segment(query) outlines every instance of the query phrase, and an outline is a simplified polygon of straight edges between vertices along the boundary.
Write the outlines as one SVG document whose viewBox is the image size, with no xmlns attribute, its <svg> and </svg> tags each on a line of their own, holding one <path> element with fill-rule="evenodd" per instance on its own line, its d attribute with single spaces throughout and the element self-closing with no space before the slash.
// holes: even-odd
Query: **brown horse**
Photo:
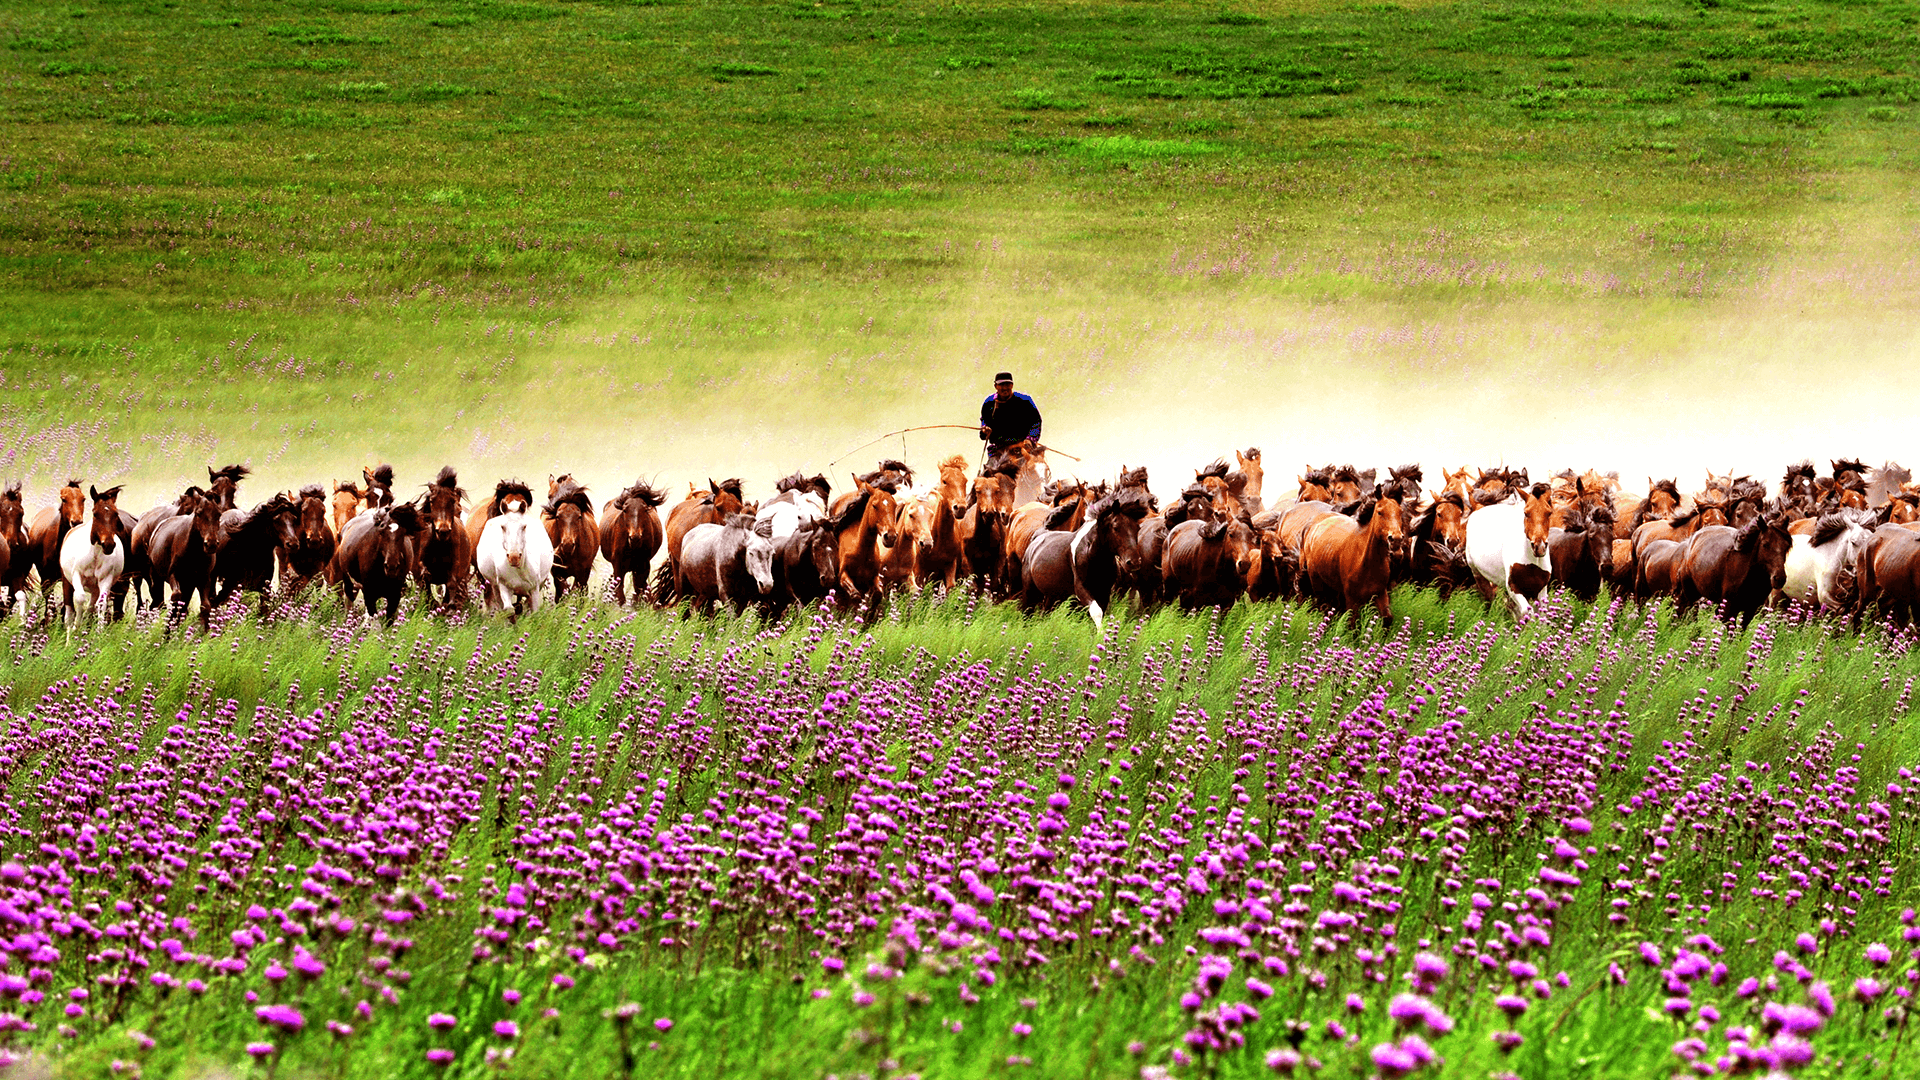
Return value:
<svg viewBox="0 0 1920 1080">
<path fill-rule="evenodd" d="M 879 594 L 882 584 L 882 545 L 892 546 L 900 542 L 897 531 L 898 503 L 892 482 L 867 483 L 856 477 L 854 496 L 834 518 L 830 527 L 839 539 L 838 558 L 840 574 L 840 591 L 850 604 L 857 598 L 872 598 Z"/>
<path fill-rule="evenodd" d="M 1549 548 L 1552 579 L 1565 585 L 1583 601 L 1590 603 L 1596 599 L 1602 582 L 1613 578 L 1613 524 L 1611 507 L 1604 503 L 1590 507 L 1576 502 L 1564 508 L 1564 525 L 1550 529 Z"/>
<path fill-rule="evenodd" d="M 322 485 L 312 484 L 302 487 L 294 501 L 298 515 L 297 538 L 293 544 L 284 546 L 277 550 L 279 575 L 283 586 L 290 592 L 297 592 L 325 572 L 331 561 L 336 545 L 336 534 L 329 524 L 327 497 Z"/>
<path fill-rule="evenodd" d="M 637 479 L 634 484 L 604 505 L 599 523 L 601 554 L 611 565 L 615 603 L 625 605 L 627 581 L 630 577 L 636 602 L 646 595 L 648 570 L 664 539 L 664 529 L 657 508 L 664 502 L 665 494 Z"/>
<path fill-rule="evenodd" d="M 344 602 L 351 606 L 358 590 L 362 595 L 369 618 L 375 616 L 384 600 L 386 621 L 390 624 L 397 618 L 398 606 L 416 561 L 415 550 L 423 525 L 415 506 L 405 503 L 358 515 L 340 537 L 330 577 L 341 586 Z"/>
<path fill-rule="evenodd" d="M 1051 478 L 1050 468 L 1047 462 L 1044 449 L 1022 442 L 1005 448 L 988 461 L 986 468 L 989 472 L 1010 469 L 1014 482 L 1013 498 L 1017 506 L 1039 499 L 1041 490 Z"/>
<path fill-rule="evenodd" d="M 1858 614 L 1864 615 L 1875 608 L 1901 626 L 1909 625 L 1920 610 L 1920 533 L 1897 525 L 1879 527 L 1867 541 L 1858 560 L 1856 574 L 1856 602 Z"/>
<path fill-rule="evenodd" d="M 1444 490 L 1432 493 L 1432 502 L 1414 516 L 1407 528 L 1410 549 L 1409 576 L 1415 584 L 1435 584 L 1445 595 L 1454 588 L 1472 584 L 1472 574 L 1463 561 L 1465 546 L 1467 511 L 1465 497 L 1450 485 Z"/>
<path fill-rule="evenodd" d="M 1314 502 L 1333 503 L 1333 499 L 1331 474 L 1328 469 L 1309 466 L 1304 473 L 1297 478 L 1298 491 L 1295 499 L 1297 503 Z"/>
<path fill-rule="evenodd" d="M 1462 506 L 1471 506 L 1472 483 L 1468 475 L 1468 467 L 1464 465 L 1456 470 L 1449 470 L 1442 466 L 1443 482 L 1441 491 L 1457 493 L 1460 498 Z"/>
<path fill-rule="evenodd" d="M 1643 600 L 1657 596 L 1674 594 L 1685 556 L 1686 544 L 1681 541 L 1654 538 L 1636 553 L 1633 562 L 1633 593 Z"/>
<path fill-rule="evenodd" d="M 1400 500 L 1378 493 L 1363 500 L 1354 517 L 1328 512 L 1312 522 L 1303 538 L 1297 591 L 1329 607 L 1356 613 L 1370 602 L 1383 620 L 1390 618 L 1389 595 L 1392 582 L 1391 559 L 1407 540 Z"/>
<path fill-rule="evenodd" d="M 1698 601 L 1724 605 L 1728 615 L 1736 615 L 1746 624 L 1785 583 L 1785 562 L 1792 545 L 1784 515 L 1776 513 L 1757 517 L 1738 529 L 1723 525 L 1704 526 L 1689 539 L 1673 586 L 1679 606 L 1683 609 Z"/>
<path fill-rule="evenodd" d="M 136 564 L 126 572 L 138 588 L 142 583 L 147 587 L 150 607 L 157 609 L 165 606 L 166 575 L 155 572 L 152 548 L 153 536 L 161 525 L 174 518 L 191 512 L 200 500 L 207 497 L 205 490 L 197 486 L 190 486 L 177 500 L 153 508 L 138 518 L 130 535 L 129 559 Z"/>
<path fill-rule="evenodd" d="M 1329 466 L 1331 500 L 1335 505 L 1350 506 L 1372 492 L 1374 478 L 1378 470 L 1370 469 L 1360 473 L 1352 464 L 1335 467 Z"/>
<path fill-rule="evenodd" d="M 1083 522 L 1087 503 L 1085 486 L 1077 481 L 1064 482 L 1055 488 L 1051 503 L 1033 502 L 1018 506 L 1009 517 L 1000 574 L 1003 586 L 1008 593 L 1020 592 L 1024 578 L 1021 562 L 1027 545 L 1043 530 L 1072 532 Z"/>
<path fill-rule="evenodd" d="M 363 502 L 364 494 L 358 486 L 350 482 L 342 484 L 336 480 L 333 484 L 333 492 L 330 497 L 333 531 L 336 537 L 344 531 L 347 522 L 355 516 Z"/>
<path fill-rule="evenodd" d="M 251 474 L 250 468 L 242 464 L 231 464 L 216 470 L 209 465 L 207 493 L 218 506 L 222 513 L 236 509 L 237 490 L 239 482 Z"/>
<path fill-rule="evenodd" d="M 949 505 L 956 516 L 963 514 L 968 503 L 968 464 L 964 456 L 954 455 L 940 462 L 938 467 L 940 478 L 936 491 Z"/>
<path fill-rule="evenodd" d="M 1631 539 L 1639 527 L 1650 521 L 1670 519 L 1677 514 L 1683 499 L 1678 489 L 1676 479 L 1655 480 L 1648 477 L 1649 494 L 1644 497 L 1623 496 L 1615 502 L 1616 518 L 1615 539 Z"/>
<path fill-rule="evenodd" d="M 1227 479 L 1229 490 L 1248 512 L 1258 514 L 1263 508 L 1263 491 L 1264 471 L 1261 462 L 1261 450 L 1255 446 L 1243 451 L 1234 452 L 1239 469 L 1229 473 Z M 1143 487 L 1145 480 L 1143 475 L 1141 481 Z"/>
<path fill-rule="evenodd" d="M 58 506 L 37 510 L 31 518 L 28 545 L 33 555 L 33 566 L 38 575 L 40 591 L 43 601 L 54 584 L 62 580 L 59 559 L 60 548 L 68 532 L 84 520 L 86 512 L 86 496 L 80 479 L 70 479 L 58 492 Z"/>
<path fill-rule="evenodd" d="M 1137 569 L 1139 554 L 1137 539 L 1138 527 L 1149 511 L 1146 498 L 1136 491 L 1102 497 L 1089 508 L 1086 524 L 1074 533 L 1043 532 L 1029 545 L 1023 567 L 1022 607 L 1028 611 L 1056 604 L 1071 596 L 1079 599 L 1087 608 L 1097 630 L 1103 629 L 1105 612 L 1111 605 L 1115 585 Z"/>
<path fill-rule="evenodd" d="M 1013 509 L 1014 477 L 1010 470 L 984 470 L 975 480 L 959 527 L 964 559 L 962 572 L 971 575 L 976 588 L 984 592 L 995 592 L 999 586 L 998 572 L 1003 560 L 1009 521 Z"/>
<path fill-rule="evenodd" d="M 553 578 L 556 603 L 564 598 L 569 585 L 586 590 L 600 545 L 599 530 L 587 489 L 567 475 L 550 481 L 550 497 L 543 510 L 543 521 L 554 548 Z"/>
<path fill-rule="evenodd" d="M 199 596 L 198 616 L 203 631 L 208 627 L 211 610 L 215 604 L 215 562 L 225 538 L 221 525 L 222 510 L 216 501 L 196 488 L 190 488 L 181 500 L 181 513 L 162 521 L 151 535 L 148 546 L 150 570 L 154 583 L 155 607 L 160 605 L 160 582 L 166 583 L 172 590 L 169 618 L 170 625 L 183 621 L 195 593 Z"/>
<path fill-rule="evenodd" d="M 1258 575 L 1258 556 L 1252 526 L 1237 519 L 1207 522 L 1187 521 L 1173 528 L 1167 537 L 1162 558 L 1163 591 L 1178 598 L 1184 611 L 1209 606 L 1229 606 L 1244 592 L 1249 578 Z"/>
<path fill-rule="evenodd" d="M 6 553 L 0 559 L 0 617 L 12 610 L 17 600 L 26 594 L 28 577 L 33 568 L 33 553 L 26 526 L 21 483 L 15 480 L 0 492 L 0 546 Z"/>
<path fill-rule="evenodd" d="M 468 601 L 474 568 L 475 545 L 461 517 L 467 495 L 458 483 L 456 471 L 449 465 L 442 468 L 414 505 L 421 524 L 415 555 L 415 576 L 426 592 L 429 604 L 437 602 L 451 609 L 464 609 Z"/>
</svg>

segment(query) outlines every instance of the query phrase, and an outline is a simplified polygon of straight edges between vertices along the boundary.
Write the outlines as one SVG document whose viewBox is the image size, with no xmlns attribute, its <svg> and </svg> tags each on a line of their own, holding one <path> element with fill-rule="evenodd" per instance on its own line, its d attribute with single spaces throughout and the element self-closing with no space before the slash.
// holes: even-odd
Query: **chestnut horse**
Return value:
<svg viewBox="0 0 1920 1080">
<path fill-rule="evenodd" d="M 882 545 L 898 544 L 897 522 L 899 515 L 894 484 L 884 480 L 871 485 L 855 477 L 855 496 L 844 506 L 830 527 L 839 539 L 838 559 L 840 574 L 840 589 L 849 602 L 857 598 L 871 598 L 878 595 L 882 583 L 881 570 Z"/>
<path fill-rule="evenodd" d="M 1332 485 L 1332 478 L 1329 470 L 1309 466 L 1304 473 L 1297 478 L 1298 491 L 1294 501 L 1302 503 L 1312 501 L 1332 504 L 1333 500 Z"/>
<path fill-rule="evenodd" d="M 1785 582 L 1785 564 L 1792 543 L 1785 516 L 1777 512 L 1756 517 L 1738 529 L 1724 525 L 1703 526 L 1689 540 L 1673 587 L 1678 605 L 1683 609 L 1698 601 L 1725 605 L 1726 612 L 1747 624 Z"/>
<path fill-rule="evenodd" d="M 1301 547 L 1297 591 L 1328 607 L 1355 613 L 1370 602 L 1383 620 L 1390 619 L 1389 594 L 1392 582 L 1391 560 L 1407 541 L 1401 502 L 1382 490 L 1363 500 L 1354 516 L 1328 512 L 1315 519 L 1306 530 Z"/>
<path fill-rule="evenodd" d="M 977 589 L 991 593 L 999 589 L 998 571 L 1003 561 L 1009 520 L 1013 509 L 1014 475 L 1005 469 L 984 471 L 975 479 L 960 526 L 965 572 L 971 576 Z"/>
<path fill-rule="evenodd" d="M 1862 615 L 1875 608 L 1901 626 L 1910 624 L 1920 606 L 1920 533 L 1895 525 L 1879 527 L 1866 542 L 1859 556 L 1856 574 L 1856 609 Z"/>
<path fill-rule="evenodd" d="M 417 542 L 415 576 L 427 593 L 429 603 L 438 602 L 451 609 L 464 609 L 468 603 L 474 564 L 474 544 L 461 517 L 466 497 L 458 482 L 456 470 L 450 465 L 442 468 L 414 505 L 421 522 L 421 531 Z"/>
<path fill-rule="evenodd" d="M 550 497 L 543 509 L 543 522 L 554 549 L 553 579 L 556 603 L 563 600 L 570 584 L 583 591 L 587 589 L 594 561 L 600 549 L 599 530 L 587 489 L 567 475 L 554 480 L 550 478 Z"/>
<path fill-rule="evenodd" d="M 358 486 L 350 482 L 342 484 L 336 480 L 333 485 L 333 492 L 331 496 L 332 527 L 336 537 L 344 531 L 346 525 L 357 513 L 364 499 L 364 493 Z"/>
<path fill-rule="evenodd" d="M 1210 606 L 1230 606 L 1245 590 L 1248 579 L 1258 573 L 1258 553 L 1251 525 L 1235 519 L 1206 522 L 1186 521 L 1173 528 L 1167 536 L 1162 561 L 1163 588 L 1169 596 L 1177 596 L 1184 611 Z"/>
<path fill-rule="evenodd" d="M 610 563 L 615 603 L 625 605 L 627 581 L 631 579 L 634 596 L 637 602 L 646 595 L 648 570 L 663 541 L 664 529 L 657 509 L 664 501 L 665 495 L 642 480 L 637 481 L 604 505 L 599 523 L 601 554 Z"/>
<path fill-rule="evenodd" d="M 63 579 L 60 565 L 61 549 L 67 534 L 84 520 L 86 513 L 86 496 L 80 479 L 70 479 L 58 492 L 58 506 L 37 510 L 31 518 L 28 545 L 31 551 L 43 603 L 52 587 Z"/>
</svg>

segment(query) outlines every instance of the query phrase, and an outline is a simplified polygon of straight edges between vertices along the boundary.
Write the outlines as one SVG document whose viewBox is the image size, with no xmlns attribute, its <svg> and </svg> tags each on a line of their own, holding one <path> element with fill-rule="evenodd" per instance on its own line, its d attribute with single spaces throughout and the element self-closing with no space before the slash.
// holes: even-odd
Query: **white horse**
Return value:
<svg viewBox="0 0 1920 1080">
<path fill-rule="evenodd" d="M 1502 590 L 1519 617 L 1525 617 L 1530 610 L 1530 597 L 1536 597 L 1552 575 L 1548 544 L 1550 510 L 1545 500 L 1525 493 L 1517 493 L 1504 502 L 1482 507 L 1472 512 L 1466 521 L 1465 558 L 1482 583 L 1481 591 L 1491 603 L 1495 589 Z"/>
<path fill-rule="evenodd" d="M 798 532 L 806 523 L 824 520 L 827 516 L 827 503 L 814 491 L 787 490 L 763 503 L 757 513 L 753 531 L 771 540 L 777 541 Z"/>
<path fill-rule="evenodd" d="M 487 521 L 476 548 L 475 568 L 487 584 L 487 604 L 490 610 L 508 609 L 517 616 L 523 599 L 529 611 L 537 611 L 542 601 L 542 591 L 551 579 L 554 556 L 553 544 L 544 527 L 529 519 L 524 507 L 515 499 L 510 509 Z"/>
<path fill-rule="evenodd" d="M 89 526 L 71 528 L 62 541 L 58 556 L 65 592 L 64 601 L 69 613 L 68 632 L 88 613 L 97 613 L 100 622 L 105 623 L 111 615 L 110 605 L 114 586 L 126 568 L 126 546 L 119 537 L 116 498 L 119 491 L 117 487 L 103 493 L 88 490 L 93 502 L 93 517 Z M 85 613 L 79 602 L 82 597 L 86 598 Z"/>
<path fill-rule="evenodd" d="M 1842 573 L 1853 568 L 1872 534 L 1872 515 L 1862 511 L 1843 511 L 1821 517 L 1811 535 L 1794 535 L 1785 566 L 1786 580 L 1781 592 L 1788 599 L 1828 607 L 1838 605 L 1837 587 Z"/>
</svg>

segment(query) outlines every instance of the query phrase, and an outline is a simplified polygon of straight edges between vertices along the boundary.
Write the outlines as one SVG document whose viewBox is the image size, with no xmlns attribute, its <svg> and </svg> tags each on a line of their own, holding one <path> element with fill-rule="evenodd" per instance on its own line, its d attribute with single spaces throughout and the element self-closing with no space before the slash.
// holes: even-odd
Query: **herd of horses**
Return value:
<svg viewBox="0 0 1920 1080">
<path fill-rule="evenodd" d="M 587 589 L 600 560 L 608 564 L 612 602 L 759 609 L 775 618 L 794 604 L 883 605 L 891 594 L 966 583 L 1031 611 L 1077 601 L 1098 626 L 1117 599 L 1194 608 L 1298 596 L 1338 610 L 1388 612 L 1389 591 L 1402 582 L 1449 591 L 1470 586 L 1521 615 L 1554 583 L 1591 602 L 1605 585 L 1617 594 L 1709 604 L 1741 620 L 1785 600 L 1861 615 L 1875 609 L 1907 623 L 1920 603 L 1920 490 L 1903 467 L 1836 459 L 1825 476 L 1809 461 L 1790 466 L 1774 491 L 1749 477 L 1708 473 L 1698 491 L 1649 477 L 1645 492 L 1625 491 L 1616 473 L 1566 471 L 1536 482 L 1522 468 L 1447 469 L 1431 488 L 1417 464 L 1379 471 L 1332 465 L 1304 469 L 1287 495 L 1268 503 L 1258 448 L 1210 463 L 1163 506 L 1140 467 L 1097 482 L 1053 478 L 1044 448 L 1017 445 L 974 468 L 955 455 L 926 477 L 890 459 L 837 493 L 827 476 L 788 475 L 756 502 L 737 478 L 694 486 L 670 509 L 664 491 L 639 480 L 596 508 L 588 489 L 568 475 L 549 476 L 544 497 L 514 478 L 471 500 L 448 466 L 411 499 L 397 498 L 391 466 L 363 468 L 359 482 L 308 485 L 241 510 L 237 492 L 250 470 L 233 464 L 138 516 L 120 508 L 121 487 L 97 490 L 73 479 L 28 520 L 19 483 L 0 493 L 0 597 L 7 611 L 60 585 L 70 627 L 92 610 L 102 621 L 121 616 L 128 594 L 180 621 L 195 609 L 202 624 L 237 591 L 266 597 L 324 585 L 390 621 L 411 589 L 433 608 L 462 609 L 479 596 L 489 610 L 518 613 Z"/>
</svg>

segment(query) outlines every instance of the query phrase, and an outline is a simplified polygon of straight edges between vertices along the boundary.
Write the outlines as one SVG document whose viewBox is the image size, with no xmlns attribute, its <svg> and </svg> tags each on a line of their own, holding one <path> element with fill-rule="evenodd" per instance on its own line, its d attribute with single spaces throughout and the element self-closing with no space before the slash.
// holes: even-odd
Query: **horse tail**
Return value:
<svg viewBox="0 0 1920 1080">
<path fill-rule="evenodd" d="M 658 605 L 664 605 L 672 602 L 675 598 L 675 588 L 676 576 L 674 563 L 670 560 L 663 563 L 654 573 L 651 588 L 654 602 Z"/>
</svg>

